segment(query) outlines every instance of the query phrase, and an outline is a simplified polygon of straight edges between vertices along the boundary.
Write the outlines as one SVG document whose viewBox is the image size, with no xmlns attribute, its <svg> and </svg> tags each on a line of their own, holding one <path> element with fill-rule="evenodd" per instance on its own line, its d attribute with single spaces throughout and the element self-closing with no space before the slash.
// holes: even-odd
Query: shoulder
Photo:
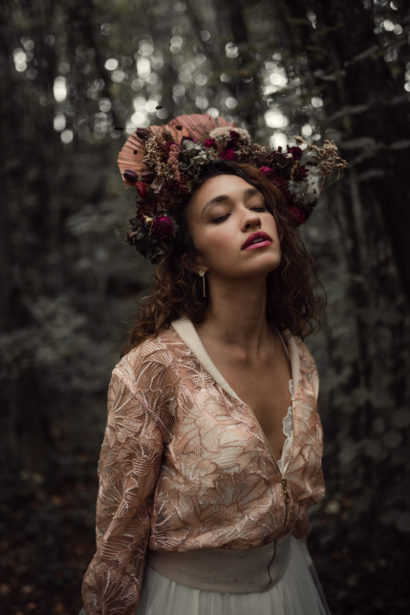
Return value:
<svg viewBox="0 0 410 615">
<path fill-rule="evenodd" d="M 296 337 L 295 339 L 298 347 L 301 363 L 303 363 L 304 367 L 311 370 L 316 370 L 316 363 L 314 358 L 306 343 L 300 338 Z"/>
<path fill-rule="evenodd" d="M 313 356 L 304 341 L 298 340 L 299 351 L 300 355 L 300 368 L 301 376 L 305 383 L 308 387 L 310 386 L 313 392 L 315 399 L 317 399 L 319 390 L 319 376 L 315 360 Z"/>
<path fill-rule="evenodd" d="M 315 360 L 308 347 L 304 341 L 300 337 L 293 335 L 289 332 L 285 332 L 285 335 L 290 353 L 292 364 L 298 374 L 298 378 L 301 382 L 306 390 L 312 389 L 311 390 L 315 398 L 317 398 L 319 386 L 319 378 Z"/>
<path fill-rule="evenodd" d="M 154 380 L 162 379 L 167 375 L 180 354 L 184 352 L 184 345 L 174 329 L 170 326 L 162 331 L 158 336 L 146 339 L 142 343 L 128 351 L 115 366 L 112 373 L 112 378 L 121 380 L 131 391 L 137 388 L 145 387 Z"/>
</svg>

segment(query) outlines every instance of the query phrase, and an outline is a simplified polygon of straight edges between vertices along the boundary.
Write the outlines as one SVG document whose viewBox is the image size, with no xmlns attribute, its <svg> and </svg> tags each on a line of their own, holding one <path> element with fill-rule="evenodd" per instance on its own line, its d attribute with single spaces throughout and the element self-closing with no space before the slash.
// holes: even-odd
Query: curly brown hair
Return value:
<svg viewBox="0 0 410 615">
<path fill-rule="evenodd" d="M 311 258 L 307 252 L 297 231 L 287 213 L 287 206 L 281 191 L 262 175 L 256 168 L 249 164 L 226 161 L 218 161 L 209 164 L 204 168 L 196 188 L 212 177 L 221 174 L 237 175 L 258 189 L 264 196 L 267 208 L 275 218 L 281 247 L 282 258 L 279 267 L 267 275 L 267 300 L 266 313 L 268 322 L 282 330 L 287 329 L 293 334 L 303 338 L 320 324 L 320 317 L 324 302 L 324 295 L 320 298 L 314 295 L 313 280 L 317 281 Z M 153 337 L 169 326 L 172 321 L 185 315 L 198 325 L 205 317 L 209 299 L 202 298 L 202 281 L 191 265 L 194 261 L 195 247 L 189 232 L 185 213 L 190 197 L 173 208 L 173 216 L 177 221 L 179 229 L 176 240 L 158 264 L 154 276 L 154 283 L 151 291 L 143 300 L 129 339 L 129 348 L 134 347 L 149 337 Z"/>
</svg>

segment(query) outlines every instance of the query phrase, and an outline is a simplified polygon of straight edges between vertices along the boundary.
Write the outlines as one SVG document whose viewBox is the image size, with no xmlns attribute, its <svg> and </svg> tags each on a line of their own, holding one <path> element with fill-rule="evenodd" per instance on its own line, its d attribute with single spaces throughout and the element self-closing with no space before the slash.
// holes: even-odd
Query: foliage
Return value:
<svg viewBox="0 0 410 615">
<path fill-rule="evenodd" d="M 0 212 L 0 313 L 4 327 L 0 336 L 3 467 L 8 469 L 3 481 L 2 509 L 10 518 L 5 569 L 8 579 L 0 584 L 3 604 L 12 612 L 75 612 L 81 574 L 93 547 L 92 525 L 96 461 L 105 419 L 104 399 L 108 378 L 136 309 L 138 293 L 148 285 L 153 270 L 122 243 L 127 219 L 133 214 L 132 192 L 125 190 L 113 162 L 127 131 L 183 113 L 220 111 L 224 117 L 246 125 L 256 140 L 280 146 L 297 133 L 313 141 L 334 137 L 351 166 L 342 184 L 331 190 L 304 231 L 328 297 L 325 327 L 310 343 L 321 373 L 321 408 L 326 435 L 325 466 L 329 496 L 312 517 L 312 548 L 333 613 L 406 613 L 409 607 L 404 578 L 410 531 L 408 507 L 409 475 L 406 459 L 409 436 L 409 320 L 410 274 L 408 140 L 403 127 L 407 125 L 410 86 L 409 7 L 405 0 L 315 0 L 236 2 L 187 0 L 174 2 L 69 0 L 63 2 L 12 0 L 0 4 L 2 152 L 6 152 L 1 169 L 3 206 Z M 26 555 L 35 559 L 35 575 L 22 562 Z M 43 539 L 54 556 L 44 557 Z M 69 556 L 64 544 L 77 544 Z"/>
</svg>

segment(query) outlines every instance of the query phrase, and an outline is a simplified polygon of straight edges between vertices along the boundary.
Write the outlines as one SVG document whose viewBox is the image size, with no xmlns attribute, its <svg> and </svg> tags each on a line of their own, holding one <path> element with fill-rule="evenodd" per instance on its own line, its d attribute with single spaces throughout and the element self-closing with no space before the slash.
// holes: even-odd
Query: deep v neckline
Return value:
<svg viewBox="0 0 410 615">
<path fill-rule="evenodd" d="M 201 340 L 197 331 L 191 320 L 186 317 L 183 317 L 171 323 L 175 331 L 201 364 L 209 375 L 220 385 L 222 389 L 248 409 L 257 424 L 260 431 L 265 441 L 271 456 L 277 469 L 281 475 L 285 473 L 289 464 L 291 452 L 287 446 L 288 439 L 285 439 L 279 460 L 273 455 L 269 441 L 255 413 L 249 405 L 239 397 L 229 384 L 213 362 Z M 282 343 L 290 363 L 291 373 L 290 387 L 291 397 L 291 406 L 293 409 L 293 396 L 292 391 L 295 392 L 299 379 L 299 355 L 296 343 L 292 336 L 287 336 L 286 342 L 281 333 L 277 330 Z M 283 458 L 286 451 L 286 465 Z M 282 421 L 287 417 L 288 412 Z"/>
</svg>

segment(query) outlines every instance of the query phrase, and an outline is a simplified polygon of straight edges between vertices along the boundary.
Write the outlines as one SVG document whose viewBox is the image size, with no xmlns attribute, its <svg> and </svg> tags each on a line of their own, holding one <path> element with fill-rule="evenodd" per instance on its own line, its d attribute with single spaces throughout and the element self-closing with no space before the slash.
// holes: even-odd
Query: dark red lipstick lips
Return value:
<svg viewBox="0 0 410 615">
<path fill-rule="evenodd" d="M 266 233 L 262 232 L 258 232 L 251 234 L 247 239 L 241 249 L 243 250 L 247 248 L 250 244 L 262 241 L 268 241 L 272 242 L 272 239 Z"/>
</svg>

